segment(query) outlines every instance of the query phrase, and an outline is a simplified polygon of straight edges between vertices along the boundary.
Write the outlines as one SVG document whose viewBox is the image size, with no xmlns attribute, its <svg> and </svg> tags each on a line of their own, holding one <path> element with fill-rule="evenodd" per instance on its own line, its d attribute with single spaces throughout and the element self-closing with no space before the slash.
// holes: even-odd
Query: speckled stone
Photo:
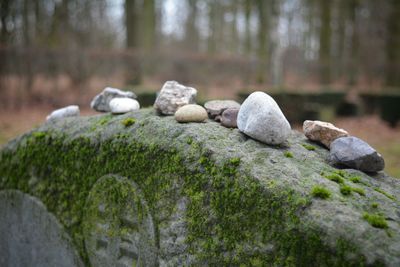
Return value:
<svg viewBox="0 0 400 267">
<path fill-rule="evenodd" d="M 154 108 L 160 113 L 164 115 L 173 115 L 181 107 L 188 104 L 195 104 L 195 99 L 198 91 L 194 88 L 185 86 L 175 81 L 167 81 L 163 86 L 156 99 L 154 104 Z"/>
<path fill-rule="evenodd" d="M 306 120 L 303 124 L 303 131 L 306 137 L 312 141 L 316 141 L 324 145 L 329 148 L 332 141 L 340 137 L 348 136 L 348 132 L 343 129 L 335 127 L 333 124 L 327 122 L 317 121 Z"/>
</svg>

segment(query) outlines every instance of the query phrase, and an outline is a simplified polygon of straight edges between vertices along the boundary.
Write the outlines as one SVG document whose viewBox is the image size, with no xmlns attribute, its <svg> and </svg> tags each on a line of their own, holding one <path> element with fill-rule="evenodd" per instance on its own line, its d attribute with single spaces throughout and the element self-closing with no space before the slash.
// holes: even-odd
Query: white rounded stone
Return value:
<svg viewBox="0 0 400 267">
<path fill-rule="evenodd" d="M 73 117 L 78 116 L 80 115 L 80 111 L 78 106 L 76 105 L 71 105 L 69 106 L 55 110 L 49 115 L 46 118 L 47 121 L 54 121 L 67 117 Z"/>
<path fill-rule="evenodd" d="M 140 105 L 139 102 L 133 99 L 129 98 L 115 98 L 111 100 L 109 104 L 111 112 L 115 114 L 119 114 L 126 113 L 130 111 L 138 110 L 140 109 Z"/>
<path fill-rule="evenodd" d="M 250 94 L 240 107 L 237 120 L 237 123 L 239 130 L 252 138 L 267 144 L 276 145 L 280 144 L 286 141 L 291 131 L 290 125 L 275 100 L 267 94 L 259 91 Z"/>
<path fill-rule="evenodd" d="M 207 112 L 202 106 L 195 104 L 190 104 L 183 106 L 178 109 L 175 114 L 175 119 L 179 122 L 201 122 L 205 121 L 208 117 Z"/>
</svg>

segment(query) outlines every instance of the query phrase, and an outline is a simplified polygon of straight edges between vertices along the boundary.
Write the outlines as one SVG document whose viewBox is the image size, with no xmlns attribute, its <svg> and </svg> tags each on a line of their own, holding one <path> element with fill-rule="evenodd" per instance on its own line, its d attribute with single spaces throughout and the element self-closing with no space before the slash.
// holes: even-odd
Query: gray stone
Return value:
<svg viewBox="0 0 400 267">
<path fill-rule="evenodd" d="M 72 266 L 83 266 L 82 262 L 74 249 L 70 238 L 56 218 L 50 213 L 47 210 L 40 200 L 16 190 L 5 190 L 0 192 L 0 266 L 27 266 L 42 267 L 63 266 L 67 267 Z"/>
<path fill-rule="evenodd" d="M 130 111 L 138 110 L 140 109 L 140 105 L 138 101 L 134 99 L 128 98 L 115 98 L 111 100 L 109 104 L 111 112 L 115 114 L 121 114 L 126 113 Z"/>
<path fill-rule="evenodd" d="M 274 99 L 267 94 L 259 91 L 253 93 L 248 96 L 241 106 L 238 114 L 237 123 L 239 130 L 252 138 L 267 144 L 276 145 L 280 144 L 286 141 L 290 133 L 291 129 L 290 125 L 277 104 Z"/>
<path fill-rule="evenodd" d="M 87 201 L 85 221 L 85 243 L 89 258 L 92 266 L 119 266 L 123 267 L 136 266 L 158 266 L 158 260 L 156 242 L 156 234 L 153 220 L 148 207 L 147 202 L 138 186 L 134 182 L 130 181 L 126 178 L 115 175 L 107 175 L 100 178 L 93 187 Z M 110 199 L 108 196 L 122 187 L 125 193 Z M 114 205 L 117 200 L 118 206 Z"/>
<path fill-rule="evenodd" d="M 385 165 L 383 157 L 374 149 L 368 144 L 362 140 L 356 137 L 342 137 L 335 140 L 331 143 L 330 149 L 330 160 L 332 164 L 345 166 L 348 167 L 366 172 L 375 172 L 383 170 Z"/>
<path fill-rule="evenodd" d="M 207 111 L 201 106 L 196 104 L 189 104 L 184 106 L 183 106 L 178 109 L 175 114 L 175 119 L 179 122 L 201 122 L 205 121 L 208 117 L 207 115 Z"/>
<path fill-rule="evenodd" d="M 224 111 L 223 112 L 221 118 L 221 125 L 222 125 L 229 128 L 237 128 L 237 118 L 239 110 L 240 109 L 234 108 L 229 108 Z"/>
<path fill-rule="evenodd" d="M 46 120 L 49 121 L 55 121 L 63 118 L 70 117 L 75 117 L 80 115 L 80 111 L 78 106 L 76 105 L 71 105 L 69 106 L 55 110 L 49 115 L 47 116 Z"/>
<path fill-rule="evenodd" d="M 111 100 L 115 98 L 129 98 L 136 99 L 137 97 L 133 92 L 127 91 L 123 91 L 119 89 L 108 87 L 106 87 L 101 93 L 94 97 L 94 98 L 91 102 L 91 108 L 97 111 L 102 112 L 110 112 L 111 110 L 109 105 Z"/>
<path fill-rule="evenodd" d="M 303 131 L 306 137 L 312 141 L 316 141 L 323 144 L 329 149 L 331 142 L 340 137 L 348 136 L 348 132 L 343 129 L 335 127 L 333 124 L 327 122 L 317 121 L 306 120 L 303 124 Z"/>
<path fill-rule="evenodd" d="M 213 100 L 205 103 L 204 106 L 206 109 L 209 115 L 209 117 L 213 119 L 217 116 L 222 114 L 224 110 L 231 108 L 239 109 L 240 108 L 240 104 L 235 101 L 231 100 Z"/>
<path fill-rule="evenodd" d="M 177 123 L 173 116 L 156 116 L 153 107 L 113 117 L 106 114 L 86 116 L 44 124 L 0 148 L 0 186 L 32 192 L 44 201 L 50 201 L 59 220 L 67 223 L 75 216 L 78 223 L 66 228 L 80 253 L 91 259 L 86 245 L 97 246 L 94 252 L 107 257 L 105 244 L 118 253 L 131 254 L 121 246 L 114 246 L 114 240 L 129 243 L 132 228 L 120 231 L 119 225 L 131 225 L 125 218 L 139 217 L 129 203 L 139 203 L 138 199 L 144 199 L 148 205 L 140 205 L 150 212 L 140 213 L 145 222 L 150 217 L 156 233 L 155 241 L 159 266 L 202 266 L 249 265 L 250 260 L 264 266 L 279 266 L 290 261 L 290 265 L 320 266 L 400 266 L 400 208 L 398 204 L 400 192 L 400 179 L 389 176 L 383 172 L 368 174 L 353 169 L 343 170 L 338 174 L 336 169 L 327 164 L 328 150 L 317 145 L 312 152 L 302 147 L 309 142 L 302 132 L 292 131 L 287 140 L 290 147 L 285 148 L 268 146 L 244 136 L 239 130 L 222 127 L 217 123 Z M 364 189 L 365 195 L 361 196 L 354 191 L 349 197 L 341 194 L 339 184 L 325 178 L 329 175 L 341 175 L 351 187 Z M 365 212 L 381 215 L 387 223 L 388 229 L 377 228 L 363 217 Z M 125 182 L 96 183 L 105 174 L 116 174 L 126 176 Z M 315 198 L 312 193 L 315 186 L 322 186 L 332 194 L 328 199 Z M 96 237 L 95 228 L 88 227 L 89 232 L 83 230 L 86 221 L 93 225 L 98 222 L 98 236 L 109 233 L 105 240 L 99 239 L 97 245 L 89 236 Z M 134 127 L 122 127 L 125 118 L 133 118 L 136 122 Z M 358 185 L 349 181 L 355 175 L 362 181 Z M 130 181 L 137 185 L 141 193 L 131 189 Z M 97 206 L 83 203 L 96 203 L 96 199 L 105 204 Z M 284 154 L 289 149 L 294 158 L 287 158 Z M 66 199 L 72 209 L 63 208 Z M 111 221 L 109 231 L 101 229 Z M 376 202 L 379 208 L 371 208 L 371 204 Z M 131 244 L 138 244 L 134 238 Z M 109 123 L 99 123 L 107 119 Z M 104 209 L 108 204 L 112 209 Z"/>
<path fill-rule="evenodd" d="M 195 104 L 195 99 L 197 94 L 197 90 L 191 87 L 187 87 L 175 81 L 167 81 L 163 86 L 156 99 L 154 104 L 154 108 L 160 113 L 164 115 L 172 115 L 181 107 L 188 104 Z"/>
</svg>

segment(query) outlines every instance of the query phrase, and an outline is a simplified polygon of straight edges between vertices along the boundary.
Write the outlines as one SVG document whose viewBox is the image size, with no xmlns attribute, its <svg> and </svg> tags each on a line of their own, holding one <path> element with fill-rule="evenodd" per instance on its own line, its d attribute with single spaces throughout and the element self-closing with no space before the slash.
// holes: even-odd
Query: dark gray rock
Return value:
<svg viewBox="0 0 400 267">
<path fill-rule="evenodd" d="M 163 86 L 156 99 L 154 104 L 154 108 L 160 113 L 164 115 L 174 115 L 177 110 L 181 107 L 188 104 L 195 104 L 195 99 L 198 91 L 194 88 L 185 86 L 175 81 L 167 81 Z"/>
<path fill-rule="evenodd" d="M 239 110 L 240 109 L 234 108 L 228 108 L 230 109 L 226 109 L 222 114 L 221 119 L 221 125 L 222 125 L 229 128 L 237 128 L 237 118 Z"/>
<path fill-rule="evenodd" d="M 91 108 L 97 111 L 102 112 L 109 112 L 111 111 L 110 106 L 109 106 L 112 99 L 117 98 L 129 98 L 136 99 L 137 97 L 133 92 L 129 92 L 129 91 L 126 92 L 115 88 L 107 87 L 101 93 L 94 97 L 94 98 L 91 102 Z"/>
<path fill-rule="evenodd" d="M 375 172 L 383 170 L 385 165 L 384 160 L 380 154 L 368 144 L 362 140 L 356 137 L 342 137 L 335 140 L 331 143 L 330 158 L 332 164 L 345 166 L 366 172 Z"/>
<path fill-rule="evenodd" d="M 239 109 L 240 108 L 240 104 L 233 100 L 213 100 L 205 103 L 204 106 L 205 107 L 210 118 L 214 119 L 217 116 L 222 114 L 226 109 L 233 108 Z"/>
</svg>

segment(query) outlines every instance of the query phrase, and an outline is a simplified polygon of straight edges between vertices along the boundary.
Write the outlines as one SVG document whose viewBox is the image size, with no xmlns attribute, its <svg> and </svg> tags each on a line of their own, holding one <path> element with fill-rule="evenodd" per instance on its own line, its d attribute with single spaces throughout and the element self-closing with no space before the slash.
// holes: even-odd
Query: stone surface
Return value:
<svg viewBox="0 0 400 267">
<path fill-rule="evenodd" d="M 239 110 L 240 109 L 234 108 L 229 108 L 225 110 L 224 110 L 221 117 L 221 125 L 222 125 L 229 128 L 237 128 L 237 118 Z"/>
<path fill-rule="evenodd" d="M 240 104 L 233 100 L 212 100 L 205 103 L 204 106 L 208 113 L 210 118 L 214 119 L 217 116 L 222 114 L 224 110 L 231 108 L 238 109 L 240 108 Z"/>
<path fill-rule="evenodd" d="M 175 81 L 167 81 L 163 86 L 161 90 L 158 95 L 154 104 L 155 109 L 160 113 L 164 115 L 172 115 L 181 107 L 188 104 L 195 104 L 195 99 L 197 94 L 197 90 L 191 87 L 187 87 Z"/>
<path fill-rule="evenodd" d="M 128 98 L 115 98 L 110 101 L 109 106 L 112 113 L 117 114 L 121 114 L 126 113 L 130 111 L 138 110 L 140 109 L 140 105 L 138 101 L 134 99 Z"/>
<path fill-rule="evenodd" d="M 115 175 L 106 175 L 98 180 L 91 190 L 85 209 L 86 214 L 85 219 L 85 243 L 89 256 L 90 262 L 92 266 L 106 267 L 111 266 L 129 267 L 134 266 L 158 266 L 155 228 L 152 216 L 149 212 L 146 200 L 138 186 L 127 178 Z M 123 190 L 126 193 L 110 198 L 112 192 Z M 115 201 L 119 204 L 118 209 L 115 211 Z M 110 231 L 115 235 L 109 235 Z"/>
<path fill-rule="evenodd" d="M 46 120 L 49 121 L 54 121 L 67 117 L 73 117 L 78 116 L 80 115 L 80 111 L 78 106 L 76 105 L 71 105 L 60 109 L 54 110 L 51 114 L 47 116 Z"/>
<path fill-rule="evenodd" d="M 178 109 L 175 114 L 175 119 L 179 122 L 201 122 L 205 121 L 208 117 L 207 112 L 202 106 L 194 104 L 190 104 L 183 106 Z"/>
<path fill-rule="evenodd" d="M 117 218 L 110 221 L 132 226 L 123 214 L 135 214 L 136 208 L 130 213 L 129 204 L 144 199 L 148 205 L 138 205 L 138 210 L 144 206 L 148 208 L 155 228 L 157 255 L 160 266 L 247 266 L 250 262 L 262 266 L 400 266 L 400 180 L 387 175 L 383 172 L 368 174 L 352 169 L 341 170 L 345 184 L 366 191 L 363 196 L 355 192 L 347 196 L 341 194 L 340 185 L 325 177 L 339 172 L 327 163 L 329 151 L 318 145 L 312 152 L 302 147 L 309 142 L 303 133 L 292 131 L 287 139 L 288 147 L 269 146 L 246 137 L 237 129 L 228 129 L 215 122 L 180 124 L 171 116 L 156 116 L 154 109 L 150 108 L 117 116 L 106 114 L 73 118 L 45 124 L 3 146 L 0 151 L 0 188 L 22 190 L 40 199 L 65 227 L 80 254 L 89 265 L 91 260 L 86 247 L 92 234 L 81 227 L 99 220 L 98 235 L 107 234 L 105 241 L 122 240 L 129 242 L 130 227 L 120 232 L 116 223 L 106 231 L 101 228 L 109 221 L 110 215 L 102 217 L 101 209 L 91 217 L 89 213 L 96 210 L 90 203 L 95 199 L 110 203 L 111 209 L 106 209 Z M 363 218 L 365 212 L 382 215 L 387 221 L 388 229 L 375 228 Z M 113 174 L 137 185 L 141 193 L 132 192 L 130 185 L 111 180 L 106 184 L 102 177 Z M 312 197 L 313 186 L 325 187 L 332 195 L 324 200 Z M 97 254 L 106 256 L 105 244 L 114 248 L 114 243 L 106 243 L 99 240 Z M 131 127 L 123 127 L 123 120 L 133 118 L 137 122 Z M 355 176 L 361 183 L 350 182 Z M 292 158 L 284 156 L 287 151 L 291 152 Z M 370 207 L 375 202 L 379 208 Z"/>
<path fill-rule="evenodd" d="M 237 123 L 239 130 L 252 138 L 267 144 L 276 145 L 281 144 L 286 141 L 290 133 L 291 129 L 289 122 L 286 119 L 275 100 L 267 94 L 262 92 L 254 92 L 248 96 L 241 106 L 238 114 Z"/>
<path fill-rule="evenodd" d="M 312 141 L 316 141 L 323 144 L 329 149 L 331 142 L 340 137 L 344 137 L 348 136 L 348 132 L 343 129 L 335 127 L 333 124 L 327 122 L 317 121 L 306 120 L 303 124 L 303 131 L 306 137 Z"/>
<path fill-rule="evenodd" d="M 71 240 L 55 217 L 47 211 L 44 205 L 36 198 L 28 195 L 16 190 L 2 190 L 0 194 L 0 266 L 31 266 L 40 267 L 63 266 L 67 267 L 72 266 L 83 266 L 82 262 L 73 247 Z"/>
<path fill-rule="evenodd" d="M 380 154 L 368 144 L 362 140 L 356 137 L 342 137 L 335 140 L 331 143 L 330 158 L 331 162 L 336 165 L 340 165 L 359 170 L 367 172 L 375 172 L 383 170 L 385 165 L 384 160 Z"/>
<path fill-rule="evenodd" d="M 133 92 L 127 91 L 123 91 L 119 89 L 110 87 L 106 87 L 101 93 L 94 97 L 94 98 L 91 102 L 91 108 L 97 111 L 102 112 L 110 112 L 111 110 L 109 105 L 111 100 L 115 98 L 129 98 L 136 99 L 137 97 Z"/>
</svg>

